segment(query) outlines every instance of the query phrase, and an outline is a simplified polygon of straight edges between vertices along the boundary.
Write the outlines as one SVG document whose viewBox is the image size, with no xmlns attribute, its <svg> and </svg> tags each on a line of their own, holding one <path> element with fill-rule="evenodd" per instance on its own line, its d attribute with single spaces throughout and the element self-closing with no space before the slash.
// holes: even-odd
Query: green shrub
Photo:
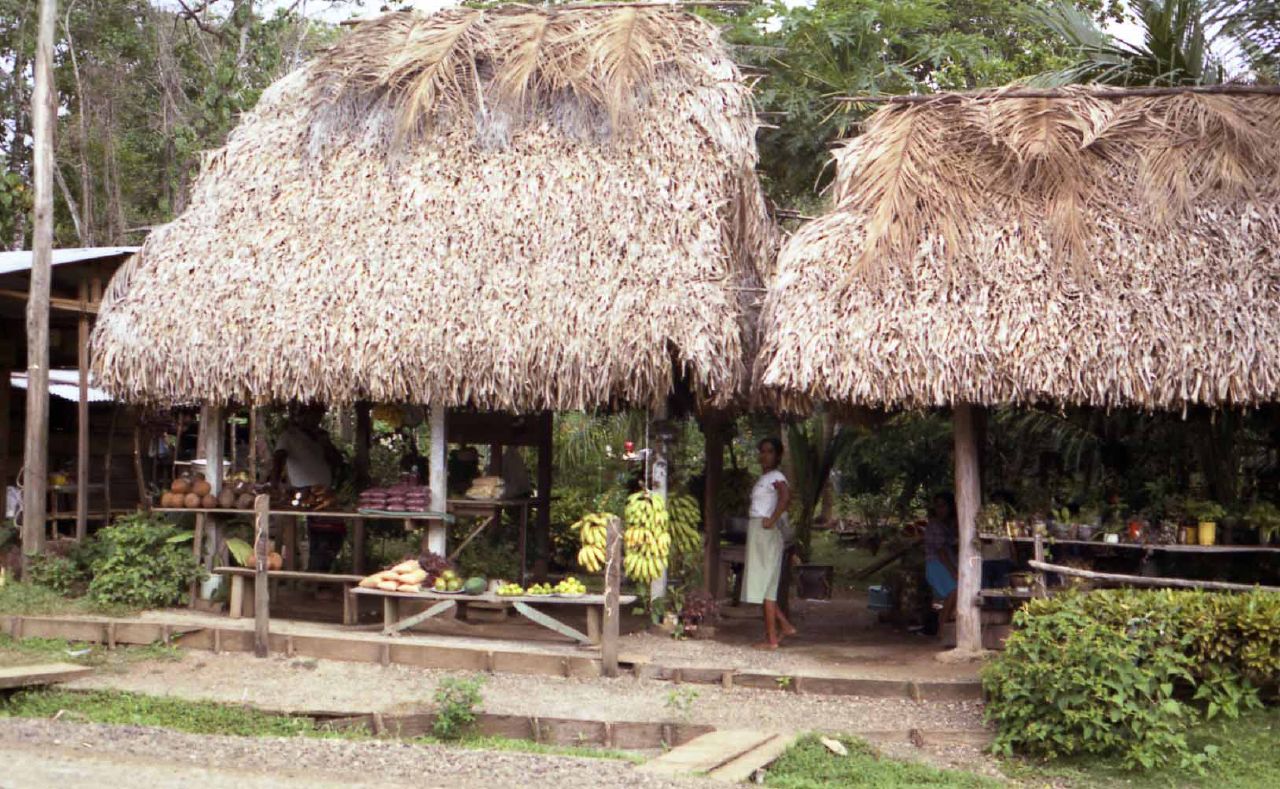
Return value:
<svg viewBox="0 0 1280 789">
<path fill-rule="evenodd" d="M 1072 593 L 1030 603 L 1015 616 L 1016 629 L 1002 654 L 984 669 L 983 680 L 988 697 L 987 716 L 997 726 L 996 750 L 1009 754 L 1016 752 L 1052 757 L 1080 754 L 1116 756 L 1129 768 L 1148 768 L 1170 764 L 1195 767 L 1206 758 L 1188 747 L 1185 730 L 1200 718 L 1233 717 L 1259 705 L 1259 687 L 1273 691 L 1280 674 L 1280 595 L 1261 593 L 1231 595 L 1184 591 L 1108 590 L 1088 594 Z"/>
<path fill-rule="evenodd" d="M 33 557 L 30 564 L 25 580 L 53 591 L 60 595 L 68 596 L 83 589 L 84 574 L 72 558 L 47 554 Z"/>
<path fill-rule="evenodd" d="M 483 684 L 483 678 L 459 678 L 447 677 L 442 679 L 437 686 L 434 696 L 436 707 L 436 715 L 433 725 L 433 735 L 444 740 L 458 739 L 466 734 L 476 719 L 475 707 L 482 699 L 480 689 Z"/>
<path fill-rule="evenodd" d="M 190 547 L 191 534 L 158 517 L 140 513 L 118 519 L 112 526 L 97 533 L 100 554 L 93 560 L 88 595 L 91 601 L 98 605 L 121 605 L 137 607 L 157 607 L 176 603 L 192 581 L 198 580 L 203 576 Z"/>
</svg>

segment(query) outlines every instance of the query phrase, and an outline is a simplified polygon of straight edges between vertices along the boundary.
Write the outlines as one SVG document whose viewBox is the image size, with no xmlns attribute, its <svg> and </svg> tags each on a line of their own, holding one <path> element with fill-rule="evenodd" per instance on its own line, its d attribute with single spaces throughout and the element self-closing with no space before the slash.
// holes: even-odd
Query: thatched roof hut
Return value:
<svg viewBox="0 0 1280 789">
<path fill-rule="evenodd" d="M 113 282 L 94 332 L 94 373 L 101 385 L 122 398 L 145 401 L 260 402 L 291 399 L 405 401 L 511 410 L 584 408 L 620 401 L 649 405 L 665 397 L 679 377 L 706 401 L 723 402 L 745 384 L 750 332 L 743 294 L 759 287 L 761 267 L 771 262 L 774 233 L 754 171 L 756 122 L 748 90 L 710 25 L 678 9 L 651 7 L 508 8 L 459 8 L 428 15 L 394 13 L 360 25 L 333 48 L 270 88 L 221 149 L 207 157 L 186 213 L 150 237 L 133 265 Z"/>
<path fill-rule="evenodd" d="M 783 246 L 765 304 L 757 382 L 795 406 L 812 399 L 871 406 L 927 406 L 1055 401 L 1068 404 L 1180 409 L 1190 404 L 1253 404 L 1280 395 L 1280 96 L 1183 92 L 1166 95 L 1106 94 L 1077 88 L 1058 98 L 1012 98 L 1002 92 L 888 105 L 871 117 L 864 132 L 838 152 L 831 213 L 805 226 Z"/>
</svg>

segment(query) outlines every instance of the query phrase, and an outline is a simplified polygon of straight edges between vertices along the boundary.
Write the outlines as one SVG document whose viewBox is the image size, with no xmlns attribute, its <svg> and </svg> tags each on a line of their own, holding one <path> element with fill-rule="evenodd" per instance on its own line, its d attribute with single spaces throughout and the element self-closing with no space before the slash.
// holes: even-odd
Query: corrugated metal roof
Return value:
<svg viewBox="0 0 1280 789">
<path fill-rule="evenodd" d="M 130 246 L 120 247 L 67 248 L 52 250 L 52 265 L 56 266 L 122 256 L 135 253 L 141 247 Z M 28 271 L 32 268 L 33 250 L 20 250 L 18 251 L 0 252 L 0 275 Z"/>
<path fill-rule="evenodd" d="M 79 371 L 75 369 L 54 369 L 49 371 L 49 394 L 73 402 L 79 402 Z M 104 391 L 93 387 L 91 377 L 88 392 L 88 401 L 92 403 L 110 402 L 112 398 Z M 26 390 L 28 386 L 28 374 L 24 371 L 11 373 L 10 384 L 16 388 Z"/>
</svg>

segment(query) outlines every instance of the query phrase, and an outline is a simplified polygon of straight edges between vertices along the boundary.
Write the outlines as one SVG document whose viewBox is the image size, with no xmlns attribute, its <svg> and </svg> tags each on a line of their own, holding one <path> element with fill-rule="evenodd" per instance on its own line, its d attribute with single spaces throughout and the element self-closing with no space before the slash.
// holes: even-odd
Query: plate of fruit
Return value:
<svg viewBox="0 0 1280 789">
<path fill-rule="evenodd" d="M 525 595 L 525 590 L 519 584 L 507 582 L 499 585 L 495 593 L 501 597 L 516 597 Z"/>
<path fill-rule="evenodd" d="M 437 576 L 432 586 L 434 592 L 446 594 L 461 594 L 463 591 L 463 580 L 452 570 L 447 569 Z"/>
<path fill-rule="evenodd" d="M 554 592 L 554 588 L 548 583 L 540 583 L 531 585 L 526 591 L 525 594 L 531 596 L 551 596 Z"/>
<path fill-rule="evenodd" d="M 554 594 L 559 597 L 567 597 L 574 598 L 584 596 L 587 592 L 585 585 L 574 576 L 568 576 L 559 582 L 554 588 Z"/>
</svg>

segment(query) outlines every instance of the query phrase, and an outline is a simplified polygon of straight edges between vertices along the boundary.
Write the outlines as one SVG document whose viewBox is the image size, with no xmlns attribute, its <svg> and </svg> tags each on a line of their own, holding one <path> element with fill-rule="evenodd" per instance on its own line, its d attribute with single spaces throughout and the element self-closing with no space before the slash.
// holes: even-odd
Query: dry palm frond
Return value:
<svg viewBox="0 0 1280 789">
<path fill-rule="evenodd" d="M 830 214 L 807 224 L 782 247 L 761 316 L 761 348 L 752 373 L 764 399 L 792 406 L 814 400 L 866 406 L 925 406 L 1040 402 L 1181 409 L 1190 404 L 1245 405 L 1280 399 L 1280 144 L 1280 97 L 1264 95 L 1182 95 L 1113 97 L 1101 103 L 1086 95 L 1048 101 L 989 95 L 885 107 L 867 123 L 867 131 L 837 153 L 837 200 Z M 851 288 L 843 285 L 869 260 L 879 274 Z M 940 215 L 963 221 L 960 233 L 947 235 Z M 903 106 L 928 109 L 931 114 L 905 115 Z M 1084 277 L 1078 261 L 1093 263 Z"/>
<path fill-rule="evenodd" d="M 608 118 L 612 129 L 631 114 L 638 96 L 662 73 L 684 80 L 706 77 L 697 62 L 699 45 L 708 39 L 703 23 L 674 10 L 655 7 L 612 7 L 565 9 L 513 6 L 484 9 L 458 8 L 423 17 L 408 11 L 388 15 L 358 26 L 353 33 L 322 54 L 314 66 L 312 122 L 326 134 L 362 116 L 362 110 L 376 105 L 395 113 L 395 140 L 401 143 L 424 132 L 435 117 L 506 124 L 563 99 L 566 93 Z"/>
</svg>

